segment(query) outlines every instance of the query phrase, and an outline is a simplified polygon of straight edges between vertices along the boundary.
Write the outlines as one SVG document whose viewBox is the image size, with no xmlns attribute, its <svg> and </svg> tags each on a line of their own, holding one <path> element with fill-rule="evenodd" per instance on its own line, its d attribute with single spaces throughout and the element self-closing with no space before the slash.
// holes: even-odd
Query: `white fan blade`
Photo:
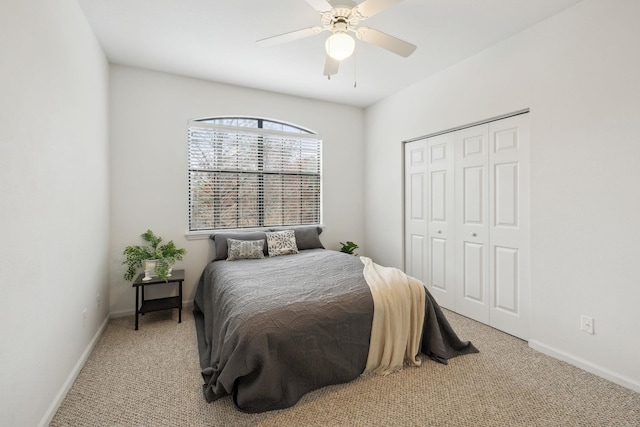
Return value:
<svg viewBox="0 0 640 427">
<path fill-rule="evenodd" d="M 357 29 L 356 35 L 359 39 L 387 50 L 404 57 L 410 56 L 415 50 L 417 46 L 377 30 L 367 27 L 361 27 Z"/>
<path fill-rule="evenodd" d="M 255 42 L 265 46 L 270 46 L 278 44 L 292 41 L 300 39 L 306 37 L 316 35 L 324 30 L 320 27 L 312 27 L 303 29 L 278 35 L 262 39 Z"/>
<path fill-rule="evenodd" d="M 337 74 L 340 62 L 340 61 L 337 60 L 333 58 L 328 55 L 326 55 L 326 59 L 324 71 L 323 75 L 328 76 L 334 75 Z"/>
<path fill-rule="evenodd" d="M 404 0 L 365 0 L 365 1 L 356 6 L 354 9 L 356 11 L 364 18 L 368 18 L 381 12 L 386 9 Z"/>
<path fill-rule="evenodd" d="M 309 5 L 310 5 L 316 10 L 321 13 L 330 11 L 332 8 L 331 4 L 330 4 L 325 0 L 306 0 Z"/>
</svg>

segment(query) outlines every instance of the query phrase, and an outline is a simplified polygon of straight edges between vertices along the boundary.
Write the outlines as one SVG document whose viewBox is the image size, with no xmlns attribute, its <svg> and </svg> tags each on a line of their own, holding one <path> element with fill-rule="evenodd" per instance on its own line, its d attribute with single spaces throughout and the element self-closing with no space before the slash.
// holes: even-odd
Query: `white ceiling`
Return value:
<svg viewBox="0 0 640 427">
<path fill-rule="evenodd" d="M 315 36 L 275 46 L 259 46 L 256 40 L 320 24 L 320 15 L 304 0 L 78 0 L 111 63 L 127 65 L 203 79 L 362 107 L 367 106 L 576 4 L 582 0 L 405 0 L 366 20 L 363 24 L 415 44 L 419 47 L 410 57 L 404 58 L 358 40 L 356 44 L 356 55 L 342 62 L 339 73 L 328 80 L 323 74 L 325 58 L 324 42 L 329 33 L 325 32 Z M 350 0 L 338 0 L 335 4 L 349 4 Z"/>
</svg>

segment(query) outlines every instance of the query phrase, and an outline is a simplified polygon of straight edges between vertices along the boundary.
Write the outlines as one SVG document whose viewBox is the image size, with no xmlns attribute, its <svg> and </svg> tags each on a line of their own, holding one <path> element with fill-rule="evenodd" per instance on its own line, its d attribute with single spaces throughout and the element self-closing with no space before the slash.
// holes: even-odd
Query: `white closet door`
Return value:
<svg viewBox="0 0 640 427">
<path fill-rule="evenodd" d="M 456 301 L 457 312 L 478 321 L 489 324 L 489 307 L 490 303 L 489 286 L 489 200 L 488 196 L 489 184 L 489 142 L 487 125 L 480 125 L 455 132 L 455 169 L 456 225 L 457 230 L 456 249 L 456 270 L 457 274 Z"/>
<path fill-rule="evenodd" d="M 405 144 L 405 212 L 406 272 L 426 283 L 440 305 L 523 339 L 528 339 L 530 331 L 529 202 L 529 115 L 524 114 Z"/>
<path fill-rule="evenodd" d="M 420 280 L 424 283 L 428 283 L 426 276 L 428 238 L 427 233 L 426 192 L 427 144 L 425 139 L 405 144 L 405 265 L 405 269 L 407 274 Z"/>
<path fill-rule="evenodd" d="M 524 339 L 529 338 L 530 300 L 529 267 L 529 199 L 528 195 L 529 181 L 529 141 L 528 116 L 521 115 L 489 123 L 490 151 L 490 181 L 491 191 L 489 191 L 491 260 L 489 271 L 490 279 L 490 325 L 503 331 Z"/>
<path fill-rule="evenodd" d="M 454 169 L 454 133 L 449 133 L 427 139 L 428 162 L 427 169 L 427 210 L 428 240 L 427 255 L 428 259 L 427 270 L 427 283 L 432 294 L 440 306 L 455 310 L 455 246 L 454 242 L 455 226 Z"/>
</svg>

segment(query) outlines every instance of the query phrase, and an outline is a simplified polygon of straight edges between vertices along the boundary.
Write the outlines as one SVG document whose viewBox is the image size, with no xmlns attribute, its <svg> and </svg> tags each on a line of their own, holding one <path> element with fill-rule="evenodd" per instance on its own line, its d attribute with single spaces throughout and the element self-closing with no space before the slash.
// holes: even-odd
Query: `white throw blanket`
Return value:
<svg viewBox="0 0 640 427">
<path fill-rule="evenodd" d="M 374 310 L 369 350 L 365 373 L 373 371 L 378 374 L 384 375 L 401 369 L 405 361 L 409 364 L 415 366 L 420 366 L 421 362 L 417 357 L 420 350 L 421 335 L 425 312 L 425 289 L 421 281 L 405 274 L 400 269 L 389 267 L 384 267 L 374 263 L 369 257 L 359 257 L 364 264 L 364 276 L 371 290 L 374 303 Z"/>
</svg>

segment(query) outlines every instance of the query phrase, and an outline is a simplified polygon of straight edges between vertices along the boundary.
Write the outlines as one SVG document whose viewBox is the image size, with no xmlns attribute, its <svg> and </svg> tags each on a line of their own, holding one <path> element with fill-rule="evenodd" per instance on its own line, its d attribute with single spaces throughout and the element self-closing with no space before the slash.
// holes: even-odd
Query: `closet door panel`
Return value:
<svg viewBox="0 0 640 427">
<path fill-rule="evenodd" d="M 455 261 L 453 240 L 455 227 L 454 220 L 455 205 L 454 194 L 454 142 L 452 134 L 444 134 L 427 139 L 428 154 L 428 171 L 429 183 L 427 187 L 427 194 L 429 203 L 428 222 L 429 247 L 428 252 L 428 281 L 429 289 L 439 305 L 455 311 Z"/>
<path fill-rule="evenodd" d="M 431 253 L 430 276 L 430 283 L 436 293 L 448 292 L 448 282 L 447 284 L 448 275 L 446 270 L 447 262 L 447 241 L 444 239 L 433 237 L 431 240 L 430 255 Z"/>
<path fill-rule="evenodd" d="M 519 298 L 518 249 L 514 248 L 507 248 L 498 246 L 494 246 L 495 282 L 495 309 L 512 313 L 517 313 L 519 308 Z"/>
<path fill-rule="evenodd" d="M 518 177 L 518 168 L 519 166 L 517 162 L 512 162 L 508 163 L 496 164 L 494 168 L 495 188 L 495 227 L 518 227 L 518 220 L 519 214 L 518 210 L 519 204 Z"/>
<path fill-rule="evenodd" d="M 411 219 L 422 221 L 425 219 L 424 212 L 424 204 L 423 195 L 425 191 L 425 175 L 422 171 L 418 173 L 412 173 L 410 176 L 410 190 L 411 194 L 410 201 L 410 209 Z"/>
<path fill-rule="evenodd" d="M 407 274 L 420 280 L 425 277 L 424 264 L 424 260 L 426 259 L 425 248 L 425 236 L 412 233 L 409 237 L 409 245 L 407 269 L 406 268 Z"/>
<path fill-rule="evenodd" d="M 529 184 L 529 147 L 528 116 L 522 115 L 490 123 L 489 130 L 491 151 L 490 160 L 490 211 L 491 225 L 490 229 L 492 261 L 490 271 L 490 296 L 491 300 L 490 325 L 523 339 L 528 339 L 530 326 L 529 242 L 528 192 Z"/>
<path fill-rule="evenodd" d="M 459 313 L 484 323 L 489 323 L 489 256 L 488 252 L 489 242 L 489 217 L 488 194 L 489 184 L 488 159 L 489 153 L 487 125 L 481 125 L 455 132 L 455 185 L 456 211 L 456 245 L 455 249 L 456 269 L 460 286 L 456 294 L 456 306 Z"/>
<path fill-rule="evenodd" d="M 430 205 L 431 207 L 430 212 L 431 216 L 430 219 L 432 223 L 437 222 L 446 224 L 447 218 L 447 212 L 446 205 L 447 199 L 446 195 L 448 183 L 447 180 L 447 170 L 438 170 L 430 172 L 430 179 L 431 186 L 430 197 Z"/>
<path fill-rule="evenodd" d="M 446 169 L 441 169 L 430 172 L 430 189 L 429 193 L 430 205 L 430 218 L 429 222 L 430 226 L 429 269 L 430 273 L 429 278 L 430 285 L 437 289 L 434 292 L 442 294 L 436 298 L 441 300 L 446 299 L 446 293 L 448 292 L 447 273 L 447 246 L 448 234 L 446 201 L 447 203 L 447 173 Z"/>
<path fill-rule="evenodd" d="M 470 242 L 465 242 L 464 247 L 463 280 L 464 287 L 463 288 L 464 299 L 484 306 L 485 297 L 484 293 L 485 284 L 483 279 L 484 261 L 484 253 L 485 249 L 484 245 Z"/>
<path fill-rule="evenodd" d="M 483 226 L 485 221 L 484 214 L 486 203 L 484 200 L 484 192 L 483 190 L 486 172 L 484 166 L 472 166 L 463 169 L 463 186 L 462 190 L 463 214 L 464 212 L 463 223 L 466 225 L 476 225 Z"/>
<path fill-rule="evenodd" d="M 428 239 L 427 230 L 427 202 L 426 198 L 427 150 L 426 141 L 417 141 L 405 144 L 405 269 L 406 273 L 424 282 L 426 281 L 426 268 Z"/>
</svg>

